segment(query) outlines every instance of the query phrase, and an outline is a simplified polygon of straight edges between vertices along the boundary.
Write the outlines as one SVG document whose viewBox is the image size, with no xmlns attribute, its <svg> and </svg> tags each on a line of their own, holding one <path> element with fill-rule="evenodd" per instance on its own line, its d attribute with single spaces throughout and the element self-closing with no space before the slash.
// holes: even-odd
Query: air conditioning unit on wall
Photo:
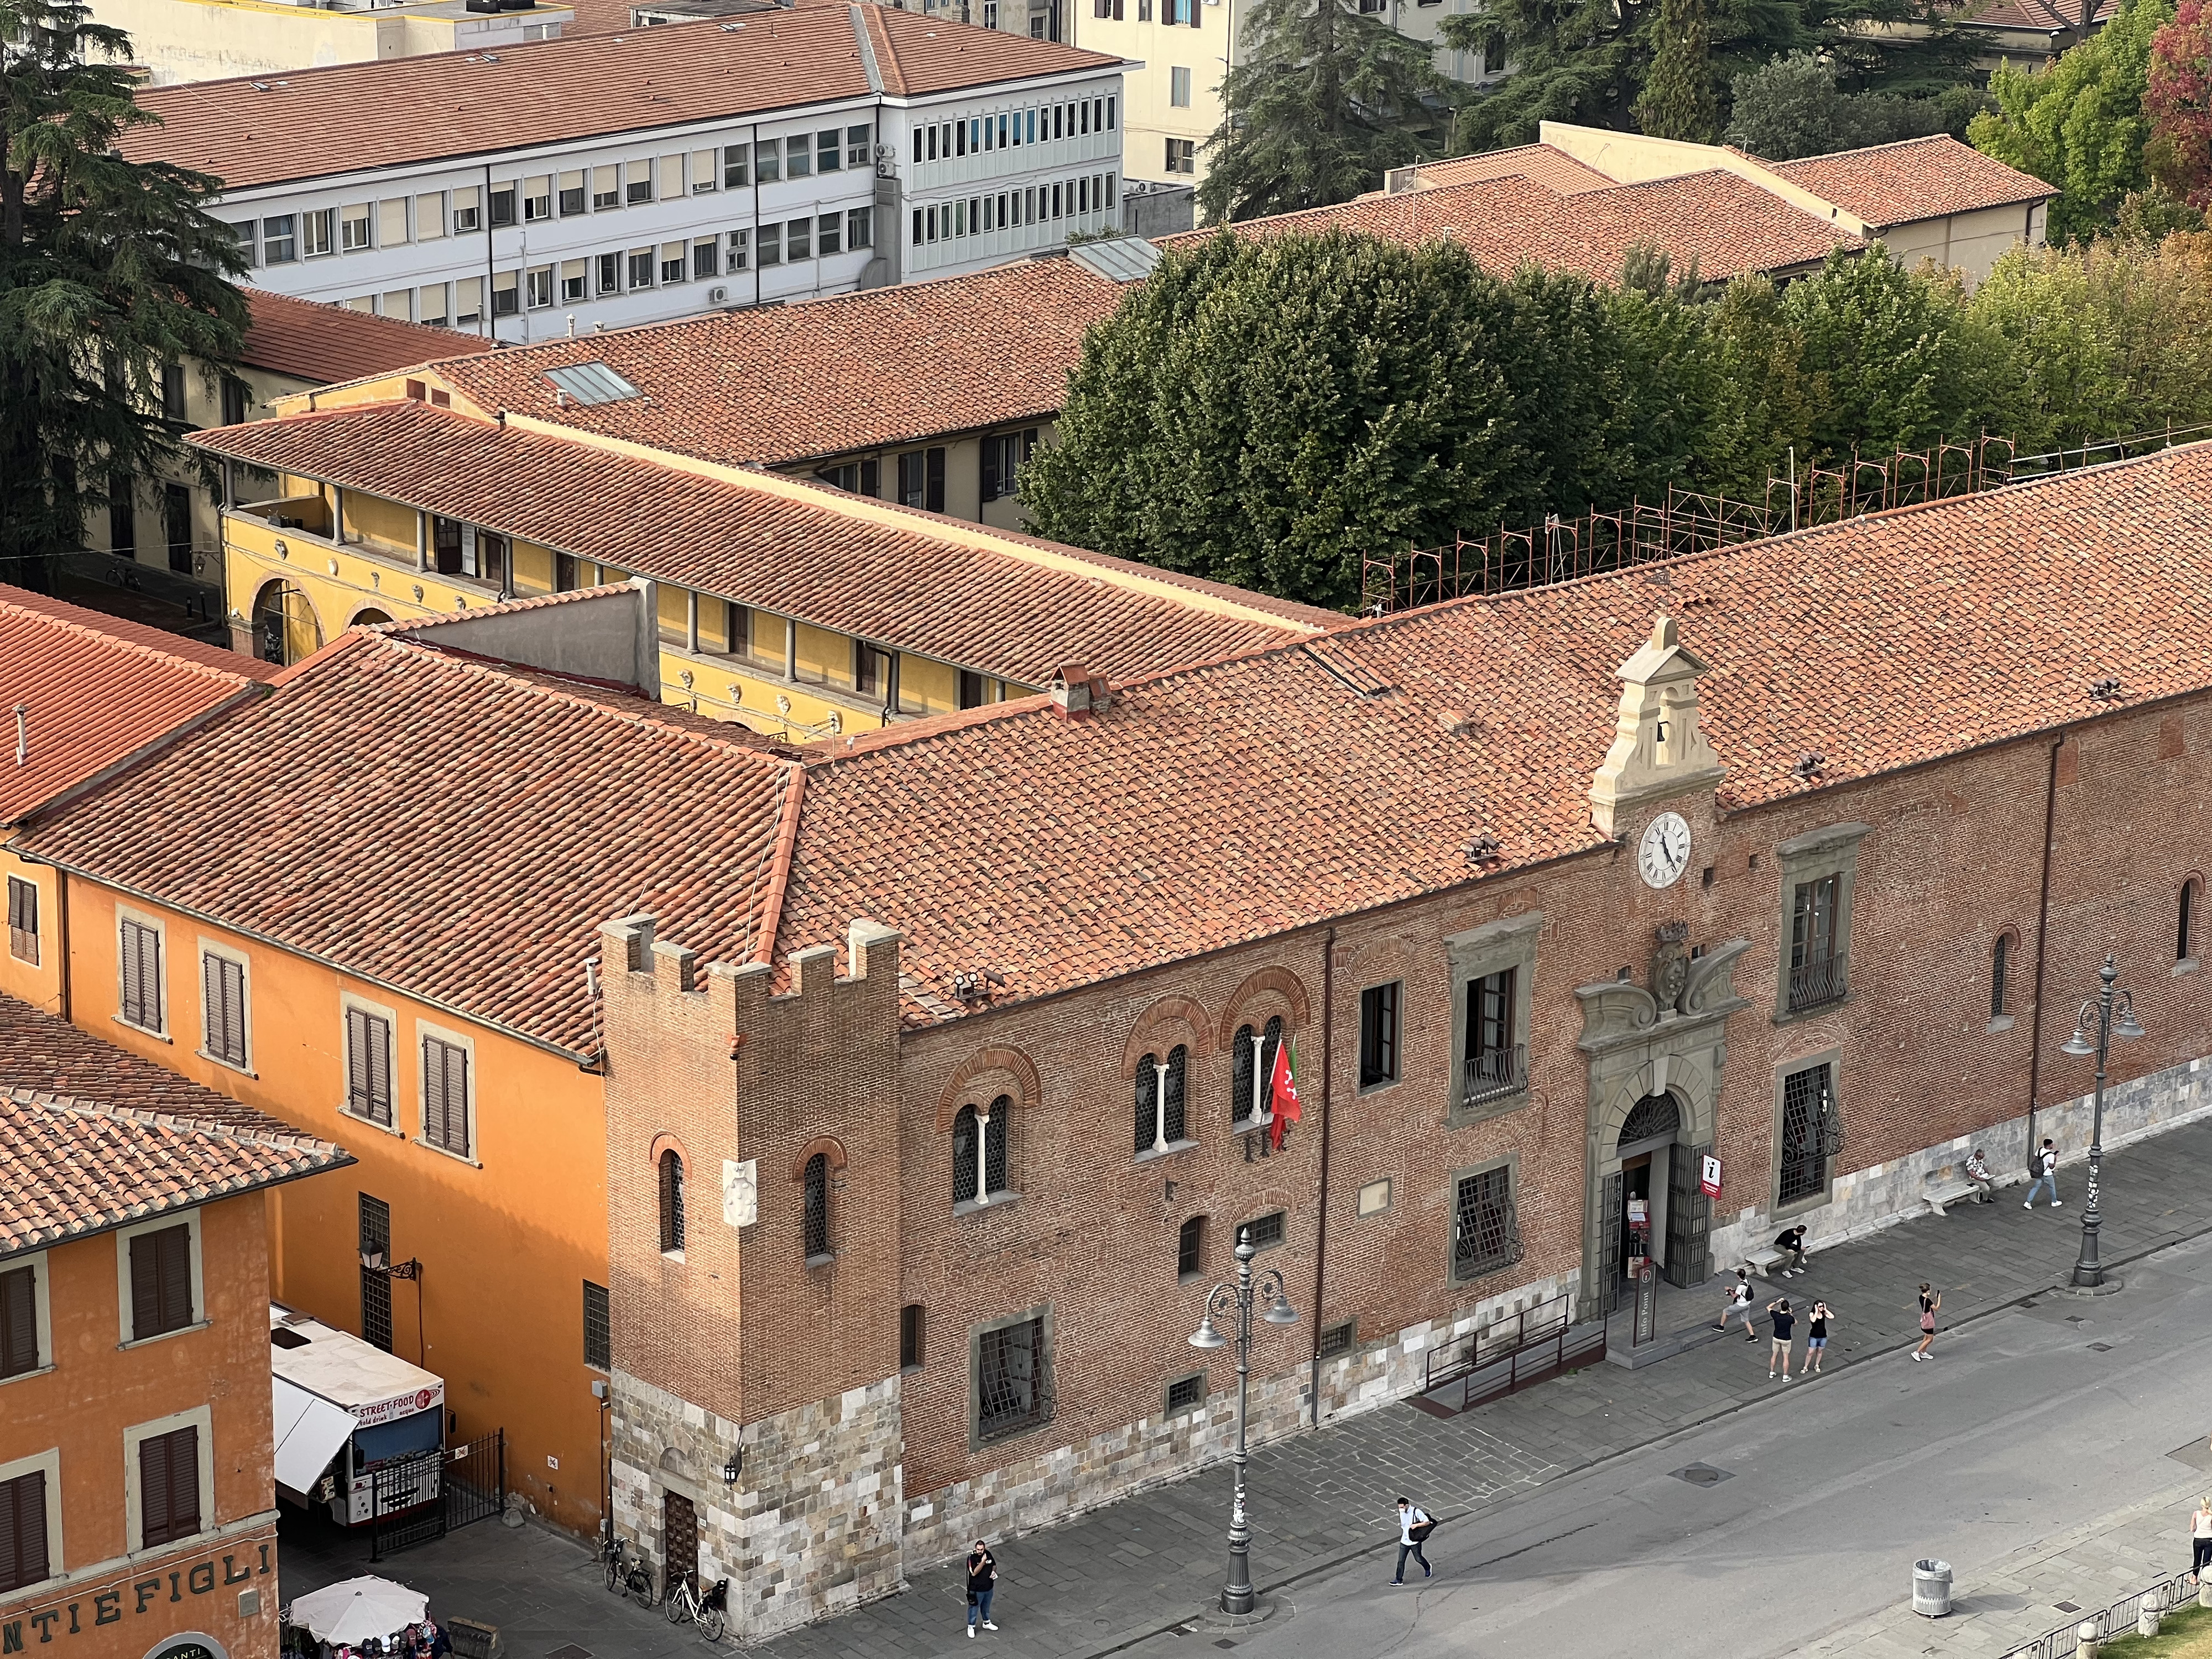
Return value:
<svg viewBox="0 0 2212 1659">
<path fill-rule="evenodd" d="M 720 305 L 726 302 L 729 292 L 726 287 L 718 286 L 708 289 L 708 299 L 710 304 Z"/>
</svg>

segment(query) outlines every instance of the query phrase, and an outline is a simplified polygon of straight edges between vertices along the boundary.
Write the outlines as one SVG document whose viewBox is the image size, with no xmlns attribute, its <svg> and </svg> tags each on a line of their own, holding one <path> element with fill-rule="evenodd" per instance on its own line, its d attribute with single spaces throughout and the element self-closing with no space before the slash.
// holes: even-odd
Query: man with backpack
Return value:
<svg viewBox="0 0 2212 1659">
<path fill-rule="evenodd" d="M 1432 1570 L 1423 1552 L 1422 1546 L 1434 1530 L 1435 1522 L 1427 1513 L 1401 1495 L 1396 1501 L 1401 1532 L 1396 1573 L 1393 1582 L 1394 1586 L 1401 1587 L 1405 1584 L 1404 1570 L 1409 1556 L 1422 1565 L 1425 1578 L 1432 1576 Z"/>
<path fill-rule="evenodd" d="M 1756 1343 L 1756 1334 L 1753 1325 L 1753 1295 L 1746 1269 L 1739 1267 L 1736 1271 L 1736 1281 L 1729 1289 L 1723 1319 L 1714 1328 L 1725 1334 L 1731 1320 L 1741 1315 L 1747 1334 L 1746 1341 Z"/>
<path fill-rule="evenodd" d="M 2029 1168 L 2032 1183 L 2027 1194 L 2025 1206 L 2033 1210 L 2037 1192 L 2048 1187 L 2051 1207 L 2063 1207 L 2063 1201 L 2058 1197 L 2056 1186 L 2055 1171 L 2058 1158 L 2052 1139 L 2045 1138 L 2039 1151 L 2031 1155 Z"/>
</svg>

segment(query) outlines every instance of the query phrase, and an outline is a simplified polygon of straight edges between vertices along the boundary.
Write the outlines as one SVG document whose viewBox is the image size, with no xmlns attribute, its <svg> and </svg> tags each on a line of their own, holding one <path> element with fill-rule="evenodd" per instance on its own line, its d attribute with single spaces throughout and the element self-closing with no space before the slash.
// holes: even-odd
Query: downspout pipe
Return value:
<svg viewBox="0 0 2212 1659">
<path fill-rule="evenodd" d="M 2032 1154 L 2036 1146 L 2036 1122 L 2039 1093 L 2040 1061 L 2043 1050 L 2043 1019 L 2045 985 L 2046 939 L 2051 884 L 2055 815 L 2055 790 L 2060 755 L 2068 739 L 2063 735 L 2052 742 L 2048 760 L 2034 967 L 2034 1004 L 2031 1018 L 2031 1057 L 2027 1116 L 2027 1152 Z"/>
<path fill-rule="evenodd" d="M 1334 964 L 1336 929 L 1332 925 L 1325 936 L 1322 978 L 1320 1165 L 1314 1287 L 1312 1304 L 1313 1337 L 1310 1375 L 1310 1392 L 1315 1427 L 1321 1425 L 1321 1404 L 1319 1390 L 1327 1234 L 1329 1206 L 1329 1170 L 1333 1055 Z"/>
</svg>

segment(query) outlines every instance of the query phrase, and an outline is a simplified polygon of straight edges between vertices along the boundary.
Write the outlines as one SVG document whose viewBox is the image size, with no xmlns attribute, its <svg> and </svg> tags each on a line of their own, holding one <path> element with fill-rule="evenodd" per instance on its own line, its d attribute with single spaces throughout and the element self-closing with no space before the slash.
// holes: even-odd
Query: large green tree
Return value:
<svg viewBox="0 0 2212 1659">
<path fill-rule="evenodd" d="M 1653 137 L 1703 143 L 1711 143 L 1720 134 L 1713 83 L 1710 34 L 1703 0 L 1662 0 L 1656 35 L 1656 52 L 1634 111 L 1640 131 Z"/>
<path fill-rule="evenodd" d="M 154 119 L 137 106 L 123 68 L 130 44 L 122 32 L 96 24 L 76 0 L 0 0 L 0 80 L 5 149 L 0 161 L 0 580 L 51 591 L 58 558 L 82 545 L 84 509 L 104 503 L 111 478 L 151 473 L 179 455 L 178 428 L 160 415 L 162 369 L 193 358 L 211 371 L 235 361 L 247 316 L 244 298 L 225 276 L 243 268 L 233 234 L 204 210 L 218 181 L 162 162 L 129 162 L 115 149 L 124 131 Z"/>
<path fill-rule="evenodd" d="M 1386 169 L 1442 154 L 1449 145 L 1449 87 L 1434 69 L 1429 47 L 1392 29 L 1379 14 L 1364 13 L 1352 0 L 1259 0 L 1247 16 L 1244 60 L 1229 69 L 1223 82 L 1224 120 L 1205 145 L 1208 170 L 1197 198 L 1209 223 L 1333 204 L 1377 187 Z"/>
<path fill-rule="evenodd" d="M 1972 117 L 1988 104 L 1979 89 L 1963 83 L 1934 97 L 1906 97 L 1887 93 L 1847 93 L 1839 84 L 1834 62 L 1799 52 L 1736 76 L 1732 85 L 1731 118 L 1726 136 L 1728 143 L 1768 160 L 1783 161 L 1948 132 L 1962 137 Z"/>
<path fill-rule="evenodd" d="M 2144 152 L 2152 125 L 2144 111 L 2154 37 L 2175 15 L 2172 0 L 2124 0 L 2101 32 L 2065 51 L 2048 67 L 2026 71 L 2005 64 L 1992 75 L 1990 89 L 1997 108 L 1974 118 L 1967 135 L 1976 148 L 2061 189 L 2049 210 L 2047 234 L 2060 242 L 2091 235 L 2112 223 L 2124 198 L 2150 183 Z"/>
</svg>

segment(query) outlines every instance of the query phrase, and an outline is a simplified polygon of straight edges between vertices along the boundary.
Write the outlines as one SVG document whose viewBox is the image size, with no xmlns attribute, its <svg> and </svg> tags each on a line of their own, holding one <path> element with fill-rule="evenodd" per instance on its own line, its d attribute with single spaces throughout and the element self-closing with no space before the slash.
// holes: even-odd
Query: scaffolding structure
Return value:
<svg viewBox="0 0 2212 1659">
<path fill-rule="evenodd" d="M 1553 514 L 1540 525 L 1473 538 L 1459 534 L 1450 544 L 1363 557 L 1362 611 L 1370 617 L 1471 595 L 1494 595 L 1635 568 L 1881 511 L 1988 490 L 2131 457 L 2212 435 L 2211 425 L 2134 434 L 2038 454 L 2021 454 L 2011 439 L 1990 434 L 1872 458 L 1854 452 L 1838 465 L 1770 475 L 1761 503 L 1670 487 L 1664 499 L 1566 518 Z"/>
</svg>

